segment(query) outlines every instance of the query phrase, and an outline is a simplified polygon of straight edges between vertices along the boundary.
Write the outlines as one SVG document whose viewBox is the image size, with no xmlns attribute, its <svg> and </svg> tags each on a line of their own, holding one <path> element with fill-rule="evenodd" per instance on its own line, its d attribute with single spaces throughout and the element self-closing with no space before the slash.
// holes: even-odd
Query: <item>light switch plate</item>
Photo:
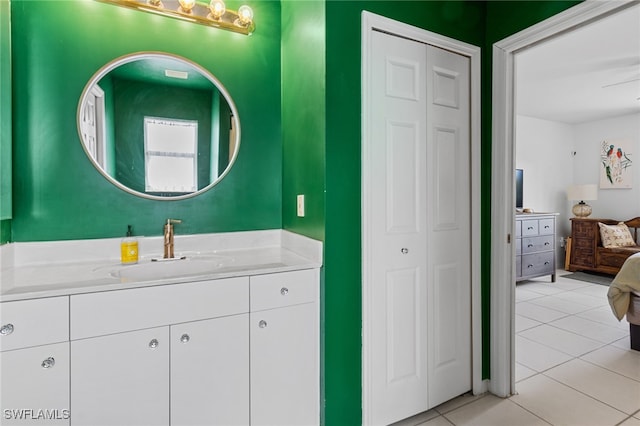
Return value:
<svg viewBox="0 0 640 426">
<path fill-rule="evenodd" d="M 297 194 L 297 216 L 300 217 L 304 217 L 305 215 L 305 205 L 304 196 L 303 194 L 299 194 L 298 196 Z"/>
</svg>

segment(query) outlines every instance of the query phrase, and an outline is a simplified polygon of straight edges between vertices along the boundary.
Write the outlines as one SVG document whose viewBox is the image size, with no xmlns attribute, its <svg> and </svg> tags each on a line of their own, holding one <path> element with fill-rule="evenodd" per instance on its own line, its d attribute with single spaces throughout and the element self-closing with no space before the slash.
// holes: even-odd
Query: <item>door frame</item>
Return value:
<svg viewBox="0 0 640 426">
<path fill-rule="evenodd" d="M 515 247 L 509 242 L 515 234 L 514 187 L 515 151 L 515 107 L 516 103 L 515 82 L 515 54 L 546 40 L 597 20 L 636 4 L 632 1 L 611 1 L 587 0 L 581 3 L 498 42 L 493 45 L 492 106 L 492 125 L 491 244 L 490 351 L 491 355 L 489 391 L 497 396 L 506 397 L 515 393 Z"/>
<path fill-rule="evenodd" d="M 368 238 L 371 222 L 372 209 L 366 202 L 364 195 L 372 189 L 367 186 L 370 174 L 374 172 L 367 167 L 370 155 L 367 143 L 368 137 L 368 127 L 371 120 L 368 95 L 369 75 L 372 42 L 371 33 L 374 29 L 441 48 L 470 58 L 470 88 L 471 98 L 470 119 L 470 136 L 471 246 L 471 280 L 472 390 L 475 395 L 487 391 L 487 384 L 482 379 L 482 355 L 480 255 L 480 150 L 481 146 L 480 105 L 480 65 L 481 51 L 478 47 L 381 16 L 367 11 L 362 11 L 361 103 L 362 113 L 361 125 L 362 181 L 361 179 L 362 209 L 362 398 L 363 424 L 370 424 L 370 405 L 371 391 L 368 376 L 370 361 L 368 350 L 371 338 L 369 329 L 370 305 L 370 290 L 368 286 L 371 273 L 371 245 Z"/>
</svg>

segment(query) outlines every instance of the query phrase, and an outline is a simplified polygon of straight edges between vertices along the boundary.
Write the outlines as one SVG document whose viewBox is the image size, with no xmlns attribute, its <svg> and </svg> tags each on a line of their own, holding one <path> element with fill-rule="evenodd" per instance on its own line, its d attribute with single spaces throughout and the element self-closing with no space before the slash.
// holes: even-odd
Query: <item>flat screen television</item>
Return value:
<svg viewBox="0 0 640 426">
<path fill-rule="evenodd" d="M 515 208 L 523 208 L 523 169 L 516 169 L 515 178 L 516 194 Z"/>
</svg>

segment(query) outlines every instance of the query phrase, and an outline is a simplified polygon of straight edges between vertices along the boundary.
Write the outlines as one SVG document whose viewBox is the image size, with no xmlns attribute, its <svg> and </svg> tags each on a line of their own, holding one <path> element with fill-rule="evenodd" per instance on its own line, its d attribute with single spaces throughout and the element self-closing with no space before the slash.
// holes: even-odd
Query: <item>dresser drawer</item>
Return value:
<svg viewBox="0 0 640 426">
<path fill-rule="evenodd" d="M 524 255 L 522 257 L 522 276 L 526 276 L 542 274 L 553 274 L 555 266 L 554 263 L 554 251 L 546 252 Z"/>
<path fill-rule="evenodd" d="M 0 351 L 4 351 L 21 348 L 68 341 L 69 337 L 69 300 L 67 296 L 59 297 L 7 302 L 0 303 L 0 326 L 2 330 L 0 336 Z"/>
<path fill-rule="evenodd" d="M 71 295 L 70 306 L 71 340 L 174 324 L 248 312 L 249 302 L 249 279 L 245 277 L 234 278 L 140 288 L 76 295 Z"/>
<path fill-rule="evenodd" d="M 523 237 L 530 236 L 534 236 L 539 234 L 539 222 L 536 218 L 531 220 L 523 220 L 522 223 L 522 235 Z"/>
<path fill-rule="evenodd" d="M 539 222 L 538 231 L 539 229 L 539 235 L 543 235 L 554 234 L 555 232 L 555 221 L 552 217 L 548 219 L 540 219 Z"/>
<path fill-rule="evenodd" d="M 252 312 L 263 310 L 298 304 L 316 301 L 318 297 L 319 271 L 316 269 L 305 270 L 254 276 L 250 277 L 250 304 Z"/>
<path fill-rule="evenodd" d="M 544 251 L 553 250 L 554 246 L 553 247 L 554 235 L 545 235 L 545 236 L 522 238 L 522 253 L 525 254 Z"/>
</svg>

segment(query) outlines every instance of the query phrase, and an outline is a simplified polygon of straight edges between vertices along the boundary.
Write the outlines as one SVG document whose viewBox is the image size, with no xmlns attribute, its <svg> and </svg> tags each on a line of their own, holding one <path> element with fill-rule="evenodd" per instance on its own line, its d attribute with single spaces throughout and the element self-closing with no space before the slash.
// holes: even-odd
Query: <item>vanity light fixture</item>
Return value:
<svg viewBox="0 0 640 426">
<path fill-rule="evenodd" d="M 228 10 L 222 0 L 213 0 L 208 4 L 199 2 L 196 0 L 96 0 L 102 2 L 167 16 L 204 25 L 227 30 L 247 35 L 252 34 L 255 29 L 255 24 L 253 20 L 253 10 L 248 6 L 244 5 L 240 7 L 238 11 Z"/>
</svg>

